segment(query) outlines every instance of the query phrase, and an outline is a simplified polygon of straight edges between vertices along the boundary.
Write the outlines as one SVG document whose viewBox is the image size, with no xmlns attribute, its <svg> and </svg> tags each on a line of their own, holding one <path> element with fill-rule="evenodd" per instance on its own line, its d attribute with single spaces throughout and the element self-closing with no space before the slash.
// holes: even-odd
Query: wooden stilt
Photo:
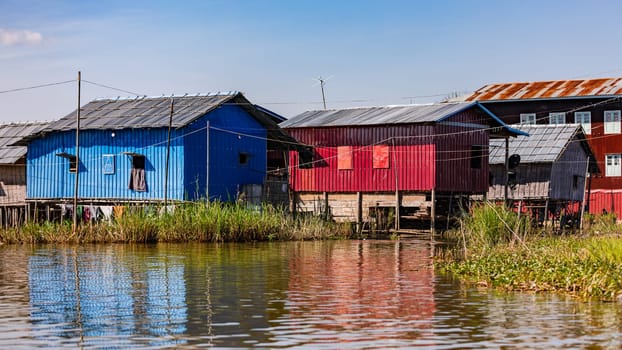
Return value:
<svg viewBox="0 0 622 350">
<path fill-rule="evenodd" d="M 435 234 L 435 226 L 436 208 L 436 200 L 435 195 L 436 197 L 435 191 L 436 190 L 432 189 L 431 196 L 431 234 L 433 238 Z"/>
<path fill-rule="evenodd" d="M 357 192 L 357 211 L 356 215 L 357 225 L 357 232 L 360 233 L 362 232 L 363 222 L 363 218 L 362 197 L 362 192 L 358 191 L 360 192 Z"/>
</svg>

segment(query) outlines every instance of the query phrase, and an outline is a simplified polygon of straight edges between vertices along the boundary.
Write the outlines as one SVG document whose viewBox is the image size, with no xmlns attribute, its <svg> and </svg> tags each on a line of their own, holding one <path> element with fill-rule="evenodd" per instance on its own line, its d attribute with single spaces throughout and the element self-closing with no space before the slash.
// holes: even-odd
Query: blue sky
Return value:
<svg viewBox="0 0 622 350">
<path fill-rule="evenodd" d="M 622 1 L 490 1 L 484 0 L 444 1 L 402 1 L 272 0 L 134 1 L 0 0 L 0 91 L 73 80 L 80 70 L 84 80 L 147 96 L 174 95 L 240 90 L 252 101 L 289 117 L 310 109 L 322 109 L 321 90 L 315 78 L 328 77 L 325 88 L 328 108 L 395 104 L 436 102 L 451 93 L 471 91 L 487 83 L 622 76 L 622 48 L 617 39 Z M 76 83 L 67 83 L 48 87 L 0 94 L 0 122 L 59 119 L 76 108 Z M 128 97 L 128 93 L 82 83 L 82 105 L 95 98 Z"/>
</svg>

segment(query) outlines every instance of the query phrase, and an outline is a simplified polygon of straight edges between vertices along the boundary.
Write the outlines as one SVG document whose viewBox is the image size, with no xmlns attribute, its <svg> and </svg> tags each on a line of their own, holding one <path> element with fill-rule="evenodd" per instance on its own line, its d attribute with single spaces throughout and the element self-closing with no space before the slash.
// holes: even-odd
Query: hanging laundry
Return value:
<svg viewBox="0 0 622 350">
<path fill-rule="evenodd" d="M 113 206 L 100 206 L 99 209 L 106 220 L 108 220 L 112 219 L 113 213 Z"/>
</svg>

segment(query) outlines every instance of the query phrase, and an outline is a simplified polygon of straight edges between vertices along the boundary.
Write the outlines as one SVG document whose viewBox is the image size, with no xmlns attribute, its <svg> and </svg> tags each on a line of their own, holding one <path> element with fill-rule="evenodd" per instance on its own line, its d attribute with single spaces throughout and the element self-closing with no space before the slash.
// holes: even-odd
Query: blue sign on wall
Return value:
<svg viewBox="0 0 622 350">
<path fill-rule="evenodd" d="M 115 172 L 115 159 L 114 155 L 102 155 L 103 163 L 103 174 L 114 174 Z"/>
</svg>

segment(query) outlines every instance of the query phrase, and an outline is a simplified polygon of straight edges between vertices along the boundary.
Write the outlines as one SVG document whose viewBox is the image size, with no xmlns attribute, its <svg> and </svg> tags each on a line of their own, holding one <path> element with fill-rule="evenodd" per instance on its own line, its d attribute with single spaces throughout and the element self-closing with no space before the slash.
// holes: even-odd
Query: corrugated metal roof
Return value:
<svg viewBox="0 0 622 350">
<path fill-rule="evenodd" d="M 239 92 L 229 92 L 225 93 L 211 93 L 203 95 L 186 96 L 140 97 L 129 99 L 102 99 L 94 100 L 80 108 L 80 130 L 115 130 L 135 128 L 159 128 L 168 127 L 170 115 L 170 107 L 171 99 L 174 100 L 173 128 L 183 127 L 224 104 L 235 104 L 242 108 L 260 123 L 266 127 L 270 138 L 284 142 L 296 143 L 293 139 L 279 129 L 277 123 L 285 119 L 280 115 L 251 103 Z M 50 122 L 47 127 L 33 135 L 23 138 L 15 144 L 19 145 L 25 145 L 33 139 L 37 138 L 46 133 L 58 131 L 76 130 L 76 111 L 73 112 L 58 120 Z"/>
<path fill-rule="evenodd" d="M 465 99 L 467 101 L 484 101 L 507 100 L 532 99 L 555 98 L 580 97 L 601 96 L 611 96 L 622 95 L 622 78 L 599 78 L 597 79 L 569 80 L 526 82 L 522 82 L 491 84 L 484 86 Z"/>
<path fill-rule="evenodd" d="M 436 122 L 475 105 L 475 103 L 438 103 L 440 104 L 418 105 L 383 106 L 340 109 L 308 111 L 300 114 L 280 124 L 284 128 L 348 126 L 369 125 L 400 124 L 430 122 Z"/>
<path fill-rule="evenodd" d="M 582 130 L 578 124 L 558 124 L 556 125 L 530 125 L 512 126 L 515 128 L 528 133 L 530 136 L 520 136 L 509 139 L 509 155 L 518 154 L 521 158 L 521 164 L 530 163 L 539 163 L 554 162 L 577 133 L 582 133 Z M 505 164 L 505 140 L 499 139 L 491 139 L 490 143 L 489 164 Z"/>
<path fill-rule="evenodd" d="M 116 99 L 94 100 L 81 107 L 80 118 L 80 129 L 85 130 L 141 128 L 151 128 L 168 127 L 169 121 L 171 99 L 174 99 L 174 116 L 172 126 L 176 128 L 184 126 L 210 111 L 227 102 L 237 96 L 238 92 L 231 93 L 173 97 L 140 97 L 132 99 Z M 75 111 L 60 119 L 51 123 L 45 132 L 54 131 L 75 130 L 76 118 Z"/>
<path fill-rule="evenodd" d="M 0 164 L 13 164 L 25 155 L 27 151 L 27 148 L 23 146 L 9 146 L 24 137 L 32 135 L 39 132 L 48 125 L 48 122 L 25 122 L 23 123 L 16 123 L 0 124 Z"/>
</svg>

